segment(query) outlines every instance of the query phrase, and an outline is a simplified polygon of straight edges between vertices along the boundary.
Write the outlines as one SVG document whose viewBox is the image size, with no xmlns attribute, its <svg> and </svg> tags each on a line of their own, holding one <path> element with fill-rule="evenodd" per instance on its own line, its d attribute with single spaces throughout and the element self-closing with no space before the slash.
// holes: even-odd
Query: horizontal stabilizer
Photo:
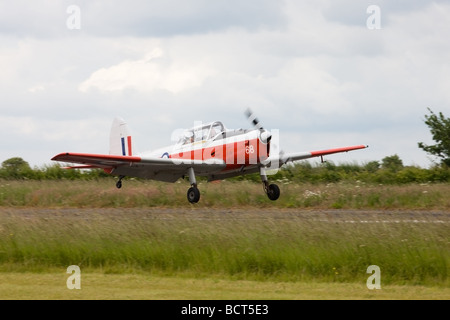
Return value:
<svg viewBox="0 0 450 320">
<path fill-rule="evenodd" d="M 117 166 L 141 161 L 141 157 L 131 156 L 109 155 L 97 154 L 75 153 L 60 153 L 50 160 L 72 163 L 77 163 L 85 165 L 90 165 L 97 168 L 102 168 L 113 167 Z"/>
</svg>

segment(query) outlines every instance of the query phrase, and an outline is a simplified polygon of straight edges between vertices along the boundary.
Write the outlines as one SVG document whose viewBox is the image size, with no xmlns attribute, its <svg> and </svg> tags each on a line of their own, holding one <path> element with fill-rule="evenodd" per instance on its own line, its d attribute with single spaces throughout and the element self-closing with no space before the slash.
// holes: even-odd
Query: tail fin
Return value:
<svg viewBox="0 0 450 320">
<path fill-rule="evenodd" d="M 132 138 L 127 125 L 123 119 L 117 117 L 113 121 L 110 134 L 110 147 L 109 154 L 114 155 L 133 156 L 133 149 Z"/>
</svg>

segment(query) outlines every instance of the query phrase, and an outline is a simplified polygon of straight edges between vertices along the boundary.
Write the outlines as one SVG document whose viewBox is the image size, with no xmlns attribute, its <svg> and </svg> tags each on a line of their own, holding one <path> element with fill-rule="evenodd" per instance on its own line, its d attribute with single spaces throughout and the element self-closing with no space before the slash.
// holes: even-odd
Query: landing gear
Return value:
<svg viewBox="0 0 450 320">
<path fill-rule="evenodd" d="M 119 180 L 116 182 L 116 186 L 119 190 L 122 186 L 122 179 L 126 176 L 119 176 Z"/>
<path fill-rule="evenodd" d="M 269 184 L 266 173 L 264 167 L 260 167 L 260 174 L 263 185 L 264 190 L 270 200 L 274 201 L 278 199 L 280 195 L 280 191 L 279 187 L 275 184 Z"/>
<path fill-rule="evenodd" d="M 187 194 L 187 198 L 190 203 L 196 203 L 199 201 L 200 197 L 200 191 L 198 190 L 196 180 L 194 171 L 192 167 L 188 169 L 189 183 L 190 181 L 191 186 L 188 190 Z"/>
<path fill-rule="evenodd" d="M 269 199 L 273 201 L 277 200 L 278 199 L 280 195 L 280 191 L 279 187 L 275 184 L 271 184 L 266 187 L 265 188 L 266 193 Z"/>
<path fill-rule="evenodd" d="M 200 192 L 197 187 L 190 187 L 188 190 L 187 194 L 187 198 L 190 203 L 196 203 L 199 201 L 200 197 Z"/>
</svg>

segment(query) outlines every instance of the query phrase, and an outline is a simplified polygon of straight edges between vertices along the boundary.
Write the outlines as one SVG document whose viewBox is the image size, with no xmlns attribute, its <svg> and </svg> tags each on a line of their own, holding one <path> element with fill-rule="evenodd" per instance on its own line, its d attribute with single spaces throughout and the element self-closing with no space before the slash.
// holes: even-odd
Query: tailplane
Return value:
<svg viewBox="0 0 450 320">
<path fill-rule="evenodd" d="M 113 122 L 111 129 L 110 136 L 110 147 L 109 154 L 113 155 L 132 156 L 134 150 L 132 141 L 132 137 L 128 128 L 127 123 L 123 119 L 116 117 Z"/>
</svg>

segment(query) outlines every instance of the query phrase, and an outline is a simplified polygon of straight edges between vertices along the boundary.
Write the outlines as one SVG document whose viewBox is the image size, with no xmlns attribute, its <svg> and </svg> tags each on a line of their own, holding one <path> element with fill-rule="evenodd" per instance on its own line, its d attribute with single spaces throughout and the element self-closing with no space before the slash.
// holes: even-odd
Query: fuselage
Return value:
<svg viewBox="0 0 450 320">
<path fill-rule="evenodd" d="M 261 139 L 261 130 L 229 130 L 221 132 L 210 138 L 189 141 L 189 139 L 180 140 L 177 144 L 158 149 L 151 152 L 147 152 L 141 155 L 164 158 L 168 158 L 180 160 L 200 160 L 204 161 L 213 160 L 222 160 L 227 165 L 222 171 L 242 170 L 246 167 L 251 166 L 256 166 L 262 161 L 266 160 L 269 155 L 269 143 L 264 143 Z"/>
</svg>

